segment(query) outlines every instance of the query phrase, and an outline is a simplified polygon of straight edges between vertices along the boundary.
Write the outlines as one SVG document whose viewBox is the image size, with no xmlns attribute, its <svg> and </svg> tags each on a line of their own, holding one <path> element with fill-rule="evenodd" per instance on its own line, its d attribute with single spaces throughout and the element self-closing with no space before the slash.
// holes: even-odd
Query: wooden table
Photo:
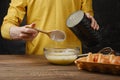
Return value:
<svg viewBox="0 0 120 80">
<path fill-rule="evenodd" d="M 106 74 L 95 73 L 82 70 L 78 70 L 76 66 L 75 65 L 75 64 L 64 66 L 50 64 L 45 58 L 44 56 L 35 56 L 31 55 L 33 56 L 27 55 L 0 55 L 0 80 L 120 80 L 120 76 L 118 75 L 119 76 L 114 75 Z"/>
</svg>

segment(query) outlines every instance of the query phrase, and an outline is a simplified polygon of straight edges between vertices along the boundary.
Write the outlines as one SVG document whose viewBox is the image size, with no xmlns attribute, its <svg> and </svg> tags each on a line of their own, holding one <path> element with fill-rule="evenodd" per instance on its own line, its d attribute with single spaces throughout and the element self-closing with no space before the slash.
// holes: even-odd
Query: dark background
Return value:
<svg viewBox="0 0 120 80">
<path fill-rule="evenodd" d="M 95 47 L 93 51 L 97 51 L 102 48 L 107 46 L 112 47 L 115 51 L 120 52 L 120 35 L 119 37 L 120 33 L 120 15 L 119 17 L 120 11 L 120 0 L 93 0 L 93 6 L 94 12 L 94 16 L 100 26 L 100 34 L 102 35 L 103 39 L 101 42 L 102 42 L 102 45 L 95 49 Z M 25 42 L 23 41 L 12 41 L 3 39 L 0 35 L 0 53 L 5 54 L 21 54 L 25 53 Z M 10 0 L 0 0 L 0 25 L 2 24 L 3 18 L 6 15 Z M 24 25 L 25 23 L 25 21 L 22 21 L 24 22 L 20 25 Z"/>
<path fill-rule="evenodd" d="M 20 41 L 14 40 L 15 41 L 3 39 L 1 36 L 1 33 L 0 35 L 0 54 L 24 54 L 25 52 L 25 42 L 24 41 Z M 9 6 L 10 0 L 0 0 L 0 25 L 1 27 L 4 16 L 7 14 L 7 10 Z M 24 20 L 21 25 L 24 25 L 25 24 L 25 20 Z"/>
<path fill-rule="evenodd" d="M 120 33 L 120 0 L 93 0 L 93 6 L 95 17 L 95 18 L 100 26 L 100 34 L 101 34 L 103 38 L 102 45 L 101 47 L 106 47 L 108 46 L 112 48 L 117 52 L 120 52 L 120 35 L 119 37 Z"/>
</svg>

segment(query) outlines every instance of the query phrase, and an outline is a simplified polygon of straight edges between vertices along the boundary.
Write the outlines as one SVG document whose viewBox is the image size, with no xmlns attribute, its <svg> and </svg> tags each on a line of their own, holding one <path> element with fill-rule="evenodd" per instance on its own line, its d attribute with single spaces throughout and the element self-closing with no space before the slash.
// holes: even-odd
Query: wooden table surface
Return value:
<svg viewBox="0 0 120 80">
<path fill-rule="evenodd" d="M 120 76 L 118 75 L 103 74 L 99 73 L 95 73 L 82 70 L 78 70 L 75 64 L 65 66 L 57 65 L 50 64 L 45 58 L 44 56 L 35 56 L 31 55 L 33 56 L 27 55 L 0 55 L 0 80 L 120 80 Z"/>
</svg>

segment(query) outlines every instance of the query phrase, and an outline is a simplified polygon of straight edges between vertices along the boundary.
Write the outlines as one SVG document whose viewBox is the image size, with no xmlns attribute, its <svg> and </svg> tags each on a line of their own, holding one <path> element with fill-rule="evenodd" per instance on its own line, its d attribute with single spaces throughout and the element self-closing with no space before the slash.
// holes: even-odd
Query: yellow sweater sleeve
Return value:
<svg viewBox="0 0 120 80">
<path fill-rule="evenodd" d="M 92 4 L 92 0 L 82 0 L 82 10 L 86 13 L 88 13 L 93 16 L 93 11 Z"/>
<path fill-rule="evenodd" d="M 27 2 L 27 0 L 11 0 L 10 6 L 9 6 L 7 15 L 4 17 L 3 23 L 1 27 L 1 33 L 2 37 L 7 39 L 11 39 L 10 36 L 9 31 L 10 33 L 10 27 L 14 26 L 18 26 L 22 21 L 24 17 L 25 13 L 25 9 Z"/>
</svg>

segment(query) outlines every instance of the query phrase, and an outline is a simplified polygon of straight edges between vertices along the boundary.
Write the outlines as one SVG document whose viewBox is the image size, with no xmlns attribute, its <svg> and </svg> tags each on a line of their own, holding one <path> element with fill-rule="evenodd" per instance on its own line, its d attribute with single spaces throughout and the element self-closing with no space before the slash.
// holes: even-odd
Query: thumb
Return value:
<svg viewBox="0 0 120 80">
<path fill-rule="evenodd" d="M 29 25 L 32 29 L 33 28 L 35 27 L 35 23 L 33 23 Z"/>
</svg>

